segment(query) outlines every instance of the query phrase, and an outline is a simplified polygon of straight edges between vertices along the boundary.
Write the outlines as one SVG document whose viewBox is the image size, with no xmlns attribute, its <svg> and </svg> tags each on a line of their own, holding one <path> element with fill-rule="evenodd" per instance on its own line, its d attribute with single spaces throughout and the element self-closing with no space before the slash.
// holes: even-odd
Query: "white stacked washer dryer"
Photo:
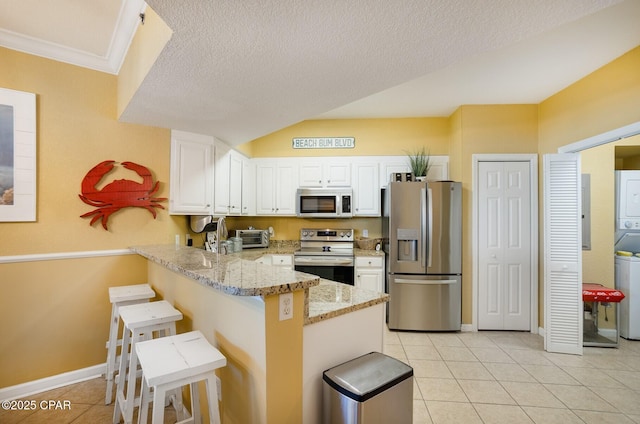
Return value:
<svg viewBox="0 0 640 424">
<path fill-rule="evenodd" d="M 627 339 L 640 340 L 640 171 L 616 171 L 616 237 L 615 252 L 630 252 L 632 256 L 615 255 L 615 287 L 624 293 L 625 297 L 620 303 L 620 336 Z"/>
</svg>

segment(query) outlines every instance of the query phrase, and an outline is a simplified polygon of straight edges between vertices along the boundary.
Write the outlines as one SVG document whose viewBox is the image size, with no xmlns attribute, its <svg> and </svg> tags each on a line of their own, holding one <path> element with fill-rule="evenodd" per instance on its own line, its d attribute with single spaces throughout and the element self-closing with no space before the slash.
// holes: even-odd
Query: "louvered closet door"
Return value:
<svg viewBox="0 0 640 424">
<path fill-rule="evenodd" d="M 529 162 L 478 162 L 478 261 L 478 330 L 530 330 L 531 326 L 531 224 L 531 190 Z"/>
<path fill-rule="evenodd" d="M 544 156 L 544 251 L 545 265 L 544 270 L 545 350 L 559 353 L 582 354 L 583 317 L 581 291 L 582 276 L 581 227 L 581 215 L 580 164 L 578 154 L 554 154 Z"/>
</svg>

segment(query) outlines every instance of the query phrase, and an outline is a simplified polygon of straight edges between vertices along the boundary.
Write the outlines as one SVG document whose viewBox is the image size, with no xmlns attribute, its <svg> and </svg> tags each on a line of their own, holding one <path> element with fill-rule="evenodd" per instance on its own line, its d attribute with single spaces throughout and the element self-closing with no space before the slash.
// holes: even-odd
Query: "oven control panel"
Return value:
<svg viewBox="0 0 640 424">
<path fill-rule="evenodd" d="M 354 242 L 354 229 L 300 229 L 300 241 L 335 241 Z"/>
</svg>

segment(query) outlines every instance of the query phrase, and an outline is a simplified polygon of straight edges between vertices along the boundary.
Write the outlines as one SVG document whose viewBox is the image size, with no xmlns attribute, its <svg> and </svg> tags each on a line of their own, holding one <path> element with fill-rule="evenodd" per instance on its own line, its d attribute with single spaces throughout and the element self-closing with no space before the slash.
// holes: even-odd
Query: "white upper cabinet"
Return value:
<svg viewBox="0 0 640 424">
<path fill-rule="evenodd" d="M 232 215 L 239 215 L 243 214 L 243 204 L 246 200 L 247 206 L 247 214 L 249 209 L 249 205 L 253 203 L 247 198 L 245 201 L 244 192 L 248 196 L 254 193 L 254 181 L 251 175 L 247 176 L 246 180 L 243 180 L 244 162 L 249 160 L 222 142 L 216 140 L 215 149 L 215 179 L 214 208 L 215 214 Z"/>
<path fill-rule="evenodd" d="M 214 200 L 214 213 L 219 214 L 226 215 L 230 213 L 229 199 L 230 163 L 230 154 L 231 148 L 220 142 L 216 142 L 215 149 L 215 177 Z"/>
<path fill-rule="evenodd" d="M 409 160 L 407 156 L 384 156 L 380 158 L 380 183 L 382 187 L 386 187 L 391 180 L 391 175 L 399 172 L 404 173 L 411 172 L 409 164 Z M 430 156 L 430 169 L 427 176 L 427 180 L 439 181 L 440 180 L 448 180 L 448 166 L 449 160 L 448 156 L 437 155 L 437 156 Z"/>
<path fill-rule="evenodd" d="M 276 159 L 256 159 L 256 214 L 261 215 L 295 215 L 295 200 L 296 190 L 298 186 L 298 168 L 296 159 L 282 158 Z"/>
<path fill-rule="evenodd" d="M 307 158 L 301 161 L 299 168 L 299 187 L 346 187 L 351 186 L 351 165 L 349 159 L 330 157 L 332 158 L 322 157 L 316 158 Z"/>
<path fill-rule="evenodd" d="M 381 211 L 379 175 L 379 169 L 378 162 L 370 161 L 356 161 L 353 165 L 353 212 L 354 216 L 380 216 Z"/>
<path fill-rule="evenodd" d="M 242 204 L 242 215 L 247 215 L 251 216 L 256 215 L 256 179 L 255 164 L 249 158 L 242 157 L 242 177 L 241 186 Z M 237 190 L 232 182 L 230 186 L 230 191 Z"/>
<path fill-rule="evenodd" d="M 211 215 L 213 211 L 214 153 L 214 137 L 178 131 L 171 131 L 170 186 L 169 214 L 198 215 Z"/>
</svg>

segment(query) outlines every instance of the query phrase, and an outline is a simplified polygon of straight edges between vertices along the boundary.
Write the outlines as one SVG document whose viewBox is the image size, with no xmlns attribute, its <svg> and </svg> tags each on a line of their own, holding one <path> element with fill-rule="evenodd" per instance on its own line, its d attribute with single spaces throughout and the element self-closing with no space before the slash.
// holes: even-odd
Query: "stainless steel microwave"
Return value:
<svg viewBox="0 0 640 424">
<path fill-rule="evenodd" d="M 327 218 L 352 218 L 352 189 L 348 187 L 343 188 L 298 188 L 296 195 L 296 214 L 300 217 Z"/>
</svg>

